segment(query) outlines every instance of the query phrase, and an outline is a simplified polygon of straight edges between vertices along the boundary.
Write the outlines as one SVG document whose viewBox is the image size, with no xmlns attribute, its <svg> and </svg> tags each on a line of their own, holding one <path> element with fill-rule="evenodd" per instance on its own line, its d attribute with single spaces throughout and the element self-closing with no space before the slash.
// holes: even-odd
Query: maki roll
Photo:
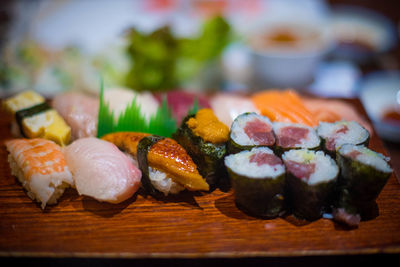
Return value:
<svg viewBox="0 0 400 267">
<path fill-rule="evenodd" d="M 334 160 L 329 156 L 320 151 L 315 151 L 304 149 L 298 150 L 291 150 L 284 153 L 282 158 L 286 167 L 287 173 L 286 181 L 287 185 L 287 192 L 291 199 L 289 201 L 294 215 L 299 218 L 312 221 L 321 217 L 325 208 L 329 205 L 333 198 L 337 179 L 339 173 L 339 169 Z"/>
<path fill-rule="evenodd" d="M 339 178 L 339 196 L 333 214 L 336 221 L 342 222 L 351 226 L 357 226 L 361 219 L 368 219 L 376 213 L 376 199 L 392 173 L 392 170 L 388 163 L 389 159 L 381 154 L 373 151 L 362 145 L 345 144 L 337 151 L 337 161 L 342 173 Z"/>
<path fill-rule="evenodd" d="M 370 136 L 368 131 L 358 123 L 354 121 L 339 121 L 334 123 L 320 122 L 320 123 L 317 129 L 317 134 L 321 137 L 322 141 L 322 146 L 325 151 L 332 156 L 336 156 L 336 151 L 341 145 L 345 144 L 364 145 L 368 145 L 369 140 Z"/>
<path fill-rule="evenodd" d="M 284 207 L 285 167 L 281 159 L 274 154 L 272 150 L 266 147 L 256 147 L 247 152 L 247 150 L 225 157 L 225 162 L 234 192 L 235 201 L 239 208 L 252 215 L 268 218 L 273 218 L 281 215 L 284 211 Z"/>
<path fill-rule="evenodd" d="M 119 132 L 105 135 L 102 139 L 114 144 L 121 150 L 127 153 L 135 162 L 139 167 L 142 173 L 142 185 L 147 192 L 154 196 L 160 196 L 160 192 L 165 195 L 172 194 L 176 194 L 185 189 L 192 191 L 202 190 L 207 191 L 209 187 L 205 180 L 199 173 L 195 164 L 191 158 L 186 152 L 183 147 L 178 144 L 175 140 L 145 133 L 127 132 Z"/>
<path fill-rule="evenodd" d="M 317 150 L 320 146 L 320 139 L 315 130 L 311 127 L 305 125 L 299 124 L 280 122 L 273 122 L 273 128 L 276 138 L 275 152 L 280 155 L 286 151 L 293 149 L 304 149 Z"/>
<path fill-rule="evenodd" d="M 257 114 L 253 112 L 249 113 L 249 112 L 240 115 L 233 121 L 229 135 L 228 150 L 230 154 L 239 152 L 243 150 L 249 150 L 255 147 L 272 147 L 275 143 L 275 138 L 271 121 L 267 117 Z"/>
<path fill-rule="evenodd" d="M 217 185 L 226 184 L 226 171 L 224 167 L 224 158 L 226 154 L 226 142 L 228 141 L 229 129 L 226 125 L 219 121 L 211 109 L 201 109 L 195 114 L 189 115 L 182 121 L 181 125 L 173 136 L 173 137 L 188 153 L 196 164 L 201 175 L 205 178 L 207 183 L 212 187 L 216 187 Z"/>
</svg>

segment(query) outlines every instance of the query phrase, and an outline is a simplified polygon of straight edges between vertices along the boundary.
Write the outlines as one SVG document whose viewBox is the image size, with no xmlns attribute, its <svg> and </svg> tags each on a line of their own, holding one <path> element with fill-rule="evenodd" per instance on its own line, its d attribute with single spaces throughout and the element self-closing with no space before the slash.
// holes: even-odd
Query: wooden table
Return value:
<svg viewBox="0 0 400 267">
<path fill-rule="evenodd" d="M 42 211 L 39 206 L 28 198 L 15 178 L 11 176 L 7 160 L 7 153 L 3 144 L 4 140 L 11 137 L 8 129 L 10 120 L 4 113 L 0 113 L 0 204 L 0 255 L 4 257 L 14 257 L 18 261 L 29 261 L 31 256 L 41 260 L 61 261 L 66 265 L 82 260 L 127 262 L 123 259 L 134 259 L 139 262 L 162 262 L 175 260 L 180 257 L 182 263 L 195 262 L 219 262 L 224 261 L 234 263 L 242 261 L 258 263 L 263 262 L 303 262 L 316 261 L 321 263 L 331 259 L 330 263 L 340 261 L 378 259 L 383 255 L 393 256 L 400 252 L 400 184 L 393 174 L 377 200 L 381 215 L 372 220 L 361 222 L 359 228 L 350 230 L 327 219 L 321 219 L 314 222 L 299 222 L 290 217 L 268 220 L 264 220 L 248 216 L 235 206 L 232 191 L 224 192 L 217 190 L 211 193 L 183 193 L 177 196 L 157 199 L 140 194 L 122 203 L 116 205 L 98 202 L 91 198 L 79 196 L 74 189 L 67 190 L 56 206 L 51 206 Z M 398 145 L 386 143 L 388 147 L 395 170 L 399 171 L 400 150 Z M 371 139 L 371 148 L 377 151 L 388 155 L 380 139 L 374 134 Z M 363 113 L 360 101 L 353 100 L 354 105 Z M 356 257 L 349 258 L 348 254 Z"/>
</svg>

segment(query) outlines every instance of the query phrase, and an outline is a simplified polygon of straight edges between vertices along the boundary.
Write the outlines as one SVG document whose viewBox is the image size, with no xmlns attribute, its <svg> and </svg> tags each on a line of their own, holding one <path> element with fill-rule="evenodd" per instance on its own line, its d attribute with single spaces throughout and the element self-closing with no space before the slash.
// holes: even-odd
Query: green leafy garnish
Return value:
<svg viewBox="0 0 400 267">
<path fill-rule="evenodd" d="M 141 132 L 159 135 L 166 137 L 171 137 L 173 133 L 177 130 L 176 120 L 172 116 L 170 108 L 168 107 L 166 98 L 163 98 L 161 106 L 159 106 L 155 115 L 150 117 L 148 122 L 141 112 L 140 107 L 136 101 L 136 96 L 132 101 L 130 105 L 128 105 L 124 112 L 115 120 L 113 111 L 110 111 L 109 105 L 104 101 L 104 88 L 103 81 L 101 81 L 100 102 L 98 120 L 98 128 L 97 137 L 101 137 L 109 133 L 126 131 L 135 132 Z"/>
</svg>

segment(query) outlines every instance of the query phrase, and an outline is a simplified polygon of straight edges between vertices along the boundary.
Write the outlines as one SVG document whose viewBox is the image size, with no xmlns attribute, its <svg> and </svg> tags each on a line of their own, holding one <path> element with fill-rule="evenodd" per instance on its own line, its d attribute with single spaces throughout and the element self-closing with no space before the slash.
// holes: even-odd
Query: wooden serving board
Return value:
<svg viewBox="0 0 400 267">
<path fill-rule="evenodd" d="M 235 206 L 232 191 L 224 192 L 217 190 L 211 193 L 196 193 L 184 192 L 179 195 L 158 200 L 138 194 L 126 201 L 117 205 L 98 202 L 91 198 L 79 196 L 74 189 L 67 190 L 60 200 L 58 205 L 48 207 L 43 212 L 38 204 L 30 200 L 16 179 L 10 173 L 4 141 L 11 136 L 9 129 L 10 117 L 0 112 L 0 256 L 71 257 L 167 258 L 184 258 L 280 256 L 370 254 L 400 252 L 400 185 L 393 173 L 377 200 L 380 213 L 378 217 L 369 221 L 363 221 L 357 229 L 348 229 L 328 219 L 322 219 L 309 223 L 300 223 L 289 217 L 270 220 L 263 220 L 246 215 Z M 387 155 L 381 142 L 376 135 L 372 135 L 370 148 Z M 359 100 L 352 101 L 361 112 L 365 115 Z"/>
</svg>

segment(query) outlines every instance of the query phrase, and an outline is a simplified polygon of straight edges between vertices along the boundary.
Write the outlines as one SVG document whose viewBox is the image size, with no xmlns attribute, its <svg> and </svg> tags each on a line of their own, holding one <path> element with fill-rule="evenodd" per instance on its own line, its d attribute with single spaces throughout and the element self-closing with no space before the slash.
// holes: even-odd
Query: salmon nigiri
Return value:
<svg viewBox="0 0 400 267">
<path fill-rule="evenodd" d="M 276 90 L 269 90 L 254 94 L 251 98 L 254 104 L 261 114 L 268 117 L 271 121 L 286 122 L 302 124 L 313 127 L 318 125 L 318 121 L 311 112 L 307 109 L 299 95 L 295 92 L 291 90 L 286 90 L 282 91 Z"/>
<path fill-rule="evenodd" d="M 170 193 L 175 194 L 185 189 L 193 191 L 200 190 L 209 190 L 209 186 L 203 177 L 199 173 L 195 164 L 183 147 L 179 145 L 176 141 L 170 138 L 164 138 L 152 136 L 144 133 L 128 132 L 119 132 L 105 135 L 102 139 L 113 143 L 122 150 L 130 154 L 133 158 L 138 160 L 142 170 L 143 174 L 148 173 L 149 182 L 149 186 L 158 190 L 166 195 Z M 143 168 L 143 164 L 140 164 L 144 160 L 147 166 Z M 142 177 L 142 184 L 145 182 Z"/>
<path fill-rule="evenodd" d="M 48 204 L 55 204 L 66 188 L 74 184 L 71 173 L 67 165 L 63 154 L 60 147 L 52 141 L 43 139 L 16 139 L 5 142 L 7 149 L 10 153 L 8 158 L 12 172 L 18 179 L 26 190 L 29 197 L 41 203 L 42 210 Z"/>
</svg>

